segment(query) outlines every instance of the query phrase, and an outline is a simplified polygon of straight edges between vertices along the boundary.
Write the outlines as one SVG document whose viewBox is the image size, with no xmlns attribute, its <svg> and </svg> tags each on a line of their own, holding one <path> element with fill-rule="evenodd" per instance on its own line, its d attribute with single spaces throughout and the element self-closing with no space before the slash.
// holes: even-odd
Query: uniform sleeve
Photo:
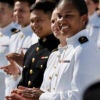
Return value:
<svg viewBox="0 0 100 100">
<path fill-rule="evenodd" d="M 39 99 L 40 100 L 80 100 L 79 97 L 79 91 L 77 90 L 66 90 L 68 91 L 55 92 L 54 93 L 50 92 L 46 92 L 41 95 Z"/>
</svg>

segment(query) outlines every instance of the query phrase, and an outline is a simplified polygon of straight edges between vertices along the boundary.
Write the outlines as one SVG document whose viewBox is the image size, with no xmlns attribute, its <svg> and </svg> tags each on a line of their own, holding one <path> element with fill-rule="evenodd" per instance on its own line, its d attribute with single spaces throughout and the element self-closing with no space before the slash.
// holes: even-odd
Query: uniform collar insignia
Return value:
<svg viewBox="0 0 100 100">
<path fill-rule="evenodd" d="M 81 44 L 82 44 L 88 41 L 88 38 L 86 36 L 82 36 L 78 39 Z"/>
<path fill-rule="evenodd" d="M 17 33 L 21 30 L 15 29 L 17 28 L 12 28 L 11 31 L 13 34 Z"/>
<path fill-rule="evenodd" d="M 45 42 L 47 41 L 47 38 L 43 38 L 42 41 Z"/>
</svg>

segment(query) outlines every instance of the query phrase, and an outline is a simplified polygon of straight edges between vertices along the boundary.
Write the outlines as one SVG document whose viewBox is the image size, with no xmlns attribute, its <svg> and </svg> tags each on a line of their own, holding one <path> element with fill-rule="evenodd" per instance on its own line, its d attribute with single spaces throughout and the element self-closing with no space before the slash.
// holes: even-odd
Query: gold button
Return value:
<svg viewBox="0 0 100 100">
<path fill-rule="evenodd" d="M 32 63 L 34 63 L 35 59 L 36 58 L 32 58 Z"/>
<path fill-rule="evenodd" d="M 37 47 L 36 49 L 37 53 L 39 51 L 39 47 Z"/>
<path fill-rule="evenodd" d="M 45 38 L 44 37 L 42 41 L 45 42 L 48 40 Z"/>
<path fill-rule="evenodd" d="M 58 77 L 58 74 L 55 74 L 56 77 Z"/>
<path fill-rule="evenodd" d="M 41 70 L 43 67 L 43 65 L 40 65 Z"/>
<path fill-rule="evenodd" d="M 56 66 L 53 67 L 56 69 Z"/>
<path fill-rule="evenodd" d="M 0 37 L 4 36 L 3 35 L 0 31 Z"/>
<path fill-rule="evenodd" d="M 28 86 L 30 86 L 31 85 L 31 81 L 28 81 Z"/>
<path fill-rule="evenodd" d="M 52 78 L 50 75 L 49 77 L 50 81 Z"/>
<path fill-rule="evenodd" d="M 23 68 L 26 68 L 26 66 L 23 66 Z"/>
<path fill-rule="evenodd" d="M 20 38 L 23 38 L 25 36 L 22 34 L 20 34 Z"/>
<path fill-rule="evenodd" d="M 32 74 L 33 74 L 33 70 L 31 69 L 29 73 Z"/>
<path fill-rule="evenodd" d="M 47 89 L 47 91 L 50 91 L 50 89 Z"/>
</svg>

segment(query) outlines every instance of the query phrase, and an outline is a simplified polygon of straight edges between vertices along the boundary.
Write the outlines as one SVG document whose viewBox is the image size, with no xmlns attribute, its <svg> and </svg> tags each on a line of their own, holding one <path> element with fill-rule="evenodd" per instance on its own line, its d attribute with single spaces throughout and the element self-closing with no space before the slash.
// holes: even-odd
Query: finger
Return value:
<svg viewBox="0 0 100 100">
<path fill-rule="evenodd" d="M 5 68 L 3 69 L 5 73 L 6 72 L 8 74 L 10 74 L 9 70 L 7 69 L 9 68 Z"/>
<path fill-rule="evenodd" d="M 18 86 L 18 89 L 22 89 L 23 90 L 27 88 L 23 86 L 22 86 Z"/>
<path fill-rule="evenodd" d="M 7 96 L 6 95 L 6 100 L 11 100 L 11 97 Z"/>
<path fill-rule="evenodd" d="M 22 49 L 21 51 L 21 55 L 24 55 L 24 53 Z"/>
<path fill-rule="evenodd" d="M 31 98 L 35 98 L 35 95 L 33 94 L 26 93 L 22 94 L 23 97 L 33 99 Z"/>
<path fill-rule="evenodd" d="M 24 97 L 20 96 L 22 95 L 16 94 L 15 93 L 11 96 L 15 99 L 13 100 L 25 100 Z"/>
</svg>

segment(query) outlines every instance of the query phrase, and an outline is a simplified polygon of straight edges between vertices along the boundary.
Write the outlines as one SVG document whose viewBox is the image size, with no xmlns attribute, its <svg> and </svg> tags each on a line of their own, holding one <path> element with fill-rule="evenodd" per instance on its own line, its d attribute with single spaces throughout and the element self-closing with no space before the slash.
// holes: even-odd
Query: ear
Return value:
<svg viewBox="0 0 100 100">
<path fill-rule="evenodd" d="M 88 21 L 88 16 L 89 15 L 85 14 L 81 16 L 81 22 L 83 27 L 85 27 Z"/>
</svg>

